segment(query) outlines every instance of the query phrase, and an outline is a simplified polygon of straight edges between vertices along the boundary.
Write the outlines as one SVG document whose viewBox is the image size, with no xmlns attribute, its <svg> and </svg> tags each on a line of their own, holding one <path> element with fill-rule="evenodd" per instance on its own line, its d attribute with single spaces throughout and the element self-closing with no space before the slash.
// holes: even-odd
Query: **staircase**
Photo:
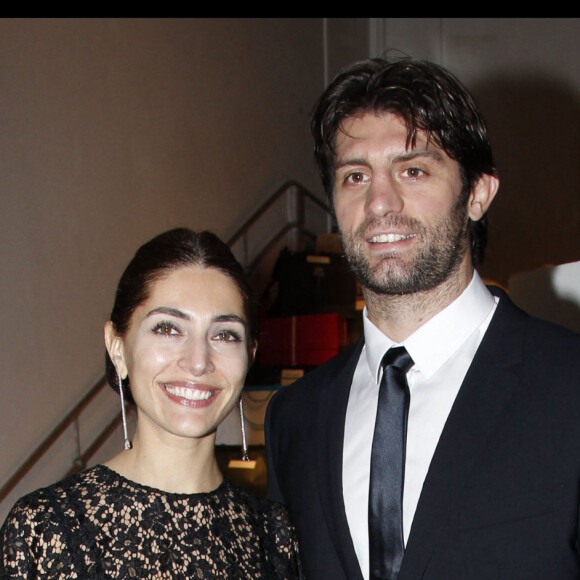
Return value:
<svg viewBox="0 0 580 580">
<path fill-rule="evenodd" d="M 264 420 L 268 402 L 277 390 L 284 387 L 336 354 L 345 346 L 356 339 L 362 331 L 360 312 L 362 303 L 357 291 L 357 284 L 343 256 L 338 238 L 329 222 L 325 229 L 306 228 L 301 218 L 302 200 L 298 189 L 298 208 L 289 208 L 289 215 L 296 215 L 300 219 L 287 221 L 294 235 L 287 238 L 285 244 L 268 247 L 269 259 L 275 261 L 259 271 L 264 278 L 253 280 L 255 288 L 259 290 L 261 312 L 259 329 L 257 358 L 247 377 L 242 395 L 247 439 L 250 447 L 249 456 L 256 464 L 250 469 L 236 461 L 240 455 L 241 433 L 239 412 L 237 407 L 218 428 L 216 440 L 216 451 L 220 466 L 227 478 L 259 495 L 266 495 L 266 467 L 264 442 Z M 285 237 L 285 231 L 282 227 L 280 236 Z M 250 266 L 250 273 L 257 270 Z"/>
<path fill-rule="evenodd" d="M 282 185 L 244 224 L 227 242 L 236 257 L 244 266 L 260 300 L 262 345 L 257 362 L 251 370 L 244 391 L 244 403 L 251 455 L 256 461 L 257 469 L 249 473 L 228 469 L 230 458 L 238 455 L 241 442 L 239 415 L 233 414 L 218 432 L 218 460 L 230 478 L 260 495 L 265 491 L 265 463 L 263 459 L 263 418 L 267 402 L 275 390 L 288 383 L 312 366 L 296 356 L 296 342 L 292 343 L 292 336 L 296 337 L 296 325 L 328 323 L 332 318 L 337 329 L 330 334 L 340 337 L 339 344 L 335 341 L 332 349 L 307 362 L 316 364 L 352 338 L 355 304 L 333 304 L 327 299 L 331 290 L 354 288 L 354 282 L 349 280 L 332 232 L 333 222 L 329 208 L 316 196 L 293 180 Z M 119 430 L 121 418 L 116 394 L 108 387 L 104 375 L 95 384 L 0 488 L 0 522 L 17 498 L 28 491 L 81 470 L 97 462 L 109 446 L 116 450 L 121 437 Z M 73 459 L 68 468 L 55 476 L 54 465 L 65 465 L 72 449 Z M 278 336 L 282 351 L 294 352 L 294 359 L 285 359 L 282 352 L 275 353 Z M 96 433 L 88 442 L 82 433 Z M 306 336 L 312 334 L 309 328 L 301 331 Z M 340 283 L 329 275 L 341 275 Z M 107 451 L 105 458 L 116 453 Z M 290 341 L 290 347 L 284 346 L 284 341 Z M 298 334 L 299 344 L 305 342 Z"/>
</svg>

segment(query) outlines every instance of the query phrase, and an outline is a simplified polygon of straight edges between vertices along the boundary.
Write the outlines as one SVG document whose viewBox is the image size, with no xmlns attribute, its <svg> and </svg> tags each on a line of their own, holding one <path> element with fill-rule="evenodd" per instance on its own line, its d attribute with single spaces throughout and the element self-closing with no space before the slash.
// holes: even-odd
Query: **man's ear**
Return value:
<svg viewBox="0 0 580 580">
<path fill-rule="evenodd" d="M 499 188 L 499 179 L 496 175 L 483 174 L 478 180 L 468 199 L 468 215 L 472 221 L 478 221 L 483 217 L 489 208 Z"/>
<path fill-rule="evenodd" d="M 124 352 L 124 343 L 122 338 L 115 331 L 112 321 L 108 321 L 105 325 L 104 330 L 105 346 L 106 344 L 107 351 L 111 360 L 115 366 L 118 376 L 124 379 L 127 377 L 128 373 L 125 361 Z"/>
</svg>

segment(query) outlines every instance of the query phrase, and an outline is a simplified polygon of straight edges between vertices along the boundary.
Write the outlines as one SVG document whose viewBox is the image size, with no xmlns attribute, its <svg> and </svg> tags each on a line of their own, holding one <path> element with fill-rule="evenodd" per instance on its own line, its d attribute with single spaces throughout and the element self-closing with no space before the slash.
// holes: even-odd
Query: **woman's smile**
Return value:
<svg viewBox="0 0 580 580">
<path fill-rule="evenodd" d="M 124 376 L 128 375 L 139 418 L 139 429 L 153 429 L 183 437 L 204 437 L 213 433 L 238 400 L 242 389 L 251 354 L 248 347 L 247 330 L 243 299 L 235 283 L 218 269 L 193 266 L 184 266 L 171 271 L 151 284 L 148 298 L 134 310 L 128 332 L 120 340 Z"/>
<path fill-rule="evenodd" d="M 163 383 L 162 386 L 168 394 L 169 398 L 180 404 L 198 407 L 210 405 L 219 394 L 220 390 L 205 386 L 201 387 L 193 385 L 181 385 L 174 383 Z"/>
</svg>

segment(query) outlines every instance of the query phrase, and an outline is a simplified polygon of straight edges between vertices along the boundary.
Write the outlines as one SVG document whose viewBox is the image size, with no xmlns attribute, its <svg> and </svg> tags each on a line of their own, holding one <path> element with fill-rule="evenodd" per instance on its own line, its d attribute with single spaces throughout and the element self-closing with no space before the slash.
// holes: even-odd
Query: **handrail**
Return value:
<svg viewBox="0 0 580 580">
<path fill-rule="evenodd" d="M 0 502 L 4 500 L 13 488 L 17 485 L 69 426 L 79 417 L 82 412 L 106 384 L 105 376 L 103 375 L 80 401 L 64 418 L 39 445 L 0 489 Z"/>
<path fill-rule="evenodd" d="M 79 416 L 107 383 L 104 374 L 80 401 L 38 446 L 0 489 L 0 504 L 72 423 L 77 420 Z M 254 213 L 230 238 L 227 242 L 228 246 L 233 246 L 270 207 L 283 195 L 294 187 L 303 196 L 309 199 L 330 215 L 331 211 L 328 206 L 298 182 L 289 179 L 270 198 L 263 203 Z M 85 468 L 89 460 L 118 426 L 122 420 L 120 412 L 105 428 L 84 453 L 80 454 L 75 460 L 65 476 L 72 474 Z M 297 229 L 309 237 L 314 237 L 315 235 L 298 222 L 293 221 L 287 223 L 263 248 L 254 259 L 247 270 L 253 270 L 268 251 L 287 233 L 292 230 Z"/>
<path fill-rule="evenodd" d="M 276 201 L 289 190 L 294 187 L 303 195 L 312 201 L 329 214 L 331 214 L 330 208 L 323 202 L 298 182 L 290 180 L 282 185 L 276 192 L 257 209 L 252 215 L 230 238 L 227 243 L 230 247 L 238 241 L 250 228 L 273 204 Z"/>
<path fill-rule="evenodd" d="M 288 233 L 293 230 L 297 230 L 309 237 L 314 238 L 315 234 L 310 231 L 299 224 L 295 222 L 291 222 L 279 230 L 277 234 L 273 236 L 270 240 L 252 261 L 248 267 L 248 271 L 252 271 L 256 266 L 268 252 L 271 249 L 275 246 L 278 241 L 284 237 Z"/>
<path fill-rule="evenodd" d="M 64 475 L 63 478 L 73 474 L 86 468 L 90 459 L 107 440 L 111 434 L 115 431 L 122 421 L 122 414 L 119 412 L 87 449 L 87 450 L 76 458 L 71 467 Z"/>
</svg>

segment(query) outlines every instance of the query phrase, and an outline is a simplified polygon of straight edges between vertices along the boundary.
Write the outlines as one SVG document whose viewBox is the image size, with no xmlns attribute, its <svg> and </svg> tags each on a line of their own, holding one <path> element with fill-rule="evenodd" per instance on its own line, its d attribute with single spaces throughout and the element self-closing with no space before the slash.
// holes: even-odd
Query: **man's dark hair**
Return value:
<svg viewBox="0 0 580 580">
<path fill-rule="evenodd" d="M 485 174 L 496 175 L 497 171 L 487 133 L 486 123 L 471 95 L 458 79 L 439 65 L 407 57 L 392 60 L 376 58 L 354 64 L 342 70 L 330 84 L 315 105 L 311 121 L 316 161 L 320 170 L 323 186 L 332 207 L 335 166 L 335 149 L 337 134 L 346 118 L 367 113 L 392 113 L 402 118 L 407 128 L 407 148 L 413 148 L 418 132 L 423 132 L 427 138 L 459 163 L 463 186 L 462 195 L 465 202 L 480 177 Z M 487 215 L 477 222 L 469 221 L 472 259 L 475 266 L 483 261 L 487 239 Z"/>
</svg>

